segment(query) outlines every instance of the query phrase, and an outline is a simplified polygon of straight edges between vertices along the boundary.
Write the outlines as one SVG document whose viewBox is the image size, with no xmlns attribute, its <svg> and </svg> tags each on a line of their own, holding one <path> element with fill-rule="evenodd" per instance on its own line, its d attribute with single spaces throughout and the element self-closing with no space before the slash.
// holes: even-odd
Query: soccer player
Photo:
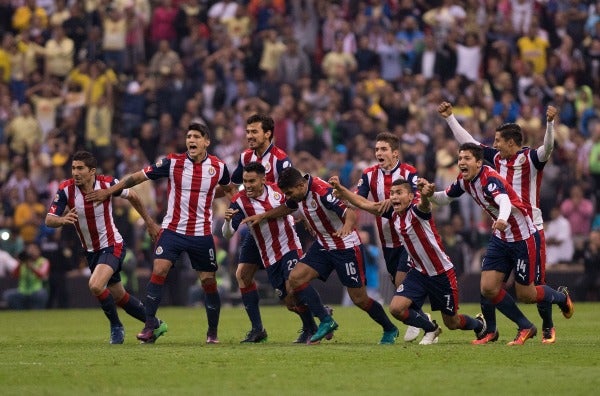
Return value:
<svg viewBox="0 0 600 396">
<path fill-rule="evenodd" d="M 364 170 L 357 186 L 357 194 L 376 203 L 380 202 L 386 205 L 385 209 L 389 208 L 390 189 L 393 181 L 401 178 L 408 181 L 416 193 L 417 189 L 416 183 L 418 178 L 415 168 L 408 164 L 400 162 L 400 139 L 394 134 L 387 132 L 377 134 L 375 148 L 375 157 L 379 163 Z M 396 288 L 403 282 L 409 269 L 408 255 L 402 243 L 401 238 L 389 219 L 381 216 L 376 216 L 376 225 L 383 252 L 387 270 Z M 409 325 L 404 336 L 404 341 L 414 341 L 419 335 L 419 328 Z"/>
<path fill-rule="evenodd" d="M 274 121 L 270 116 L 262 114 L 254 114 L 246 119 L 246 135 L 248 147 L 240 156 L 237 167 L 232 174 L 231 180 L 233 184 L 242 185 L 245 166 L 253 162 L 261 163 L 265 170 L 265 182 L 276 183 L 279 175 L 283 169 L 292 165 L 288 155 L 281 149 L 273 144 L 274 126 Z M 244 341 L 249 342 L 260 342 L 262 338 L 266 338 L 266 332 L 262 327 L 259 305 L 259 295 L 255 279 L 256 272 L 263 267 L 263 261 L 254 259 L 260 256 L 259 249 L 251 232 L 246 234 L 241 244 L 239 261 L 236 270 L 236 277 L 240 290 L 243 303 L 252 323 L 253 327 Z M 310 333 L 311 327 L 305 329 L 304 325 L 300 335 Z"/>
<path fill-rule="evenodd" d="M 316 240 L 290 273 L 289 282 L 291 288 L 299 301 L 307 305 L 321 321 L 316 333 L 310 339 L 310 343 L 316 343 L 339 327 L 324 307 L 314 289 L 308 287 L 311 280 L 318 278 L 325 281 L 334 269 L 342 284 L 347 287 L 348 294 L 355 305 L 367 312 L 372 319 L 382 326 L 384 332 L 379 344 L 393 344 L 398 334 L 398 329 L 389 319 L 381 305 L 367 295 L 364 282 L 365 272 L 359 238 L 355 228 L 357 217 L 355 212 L 334 196 L 331 185 L 319 178 L 314 178 L 309 175 L 303 176 L 296 168 L 287 168 L 280 174 L 278 186 L 285 195 L 285 204 L 265 212 L 248 217 L 242 221 L 252 226 L 263 221 L 288 215 L 299 209 L 310 224 L 316 235 Z"/>
<path fill-rule="evenodd" d="M 419 344 L 426 345 L 437 343 L 441 328 L 421 311 L 425 298 L 429 298 L 432 310 L 440 310 L 445 326 L 450 329 L 474 330 L 477 335 L 486 332 L 483 317 L 476 319 L 466 315 L 458 314 L 458 287 L 454 266 L 444 250 L 431 213 L 431 205 L 428 197 L 421 197 L 416 204 L 413 183 L 401 178 L 393 180 L 389 194 L 392 207 L 381 215 L 381 203 L 372 202 L 352 192 L 340 184 L 339 178 L 335 176 L 328 180 L 336 191 L 337 196 L 360 208 L 378 216 L 386 217 L 395 229 L 412 260 L 412 266 L 414 270 L 408 271 L 404 279 L 399 286 L 390 304 L 390 312 L 397 319 L 408 325 L 423 329 L 425 334 Z"/>
<path fill-rule="evenodd" d="M 545 285 L 546 247 L 542 214 L 539 208 L 540 187 L 543 175 L 543 170 L 552 153 L 554 146 L 554 119 L 558 110 L 552 106 L 548 106 L 546 113 L 546 129 L 543 144 L 536 149 L 522 147 L 523 135 L 520 126 L 515 123 L 507 123 L 497 127 L 493 147 L 485 146 L 478 142 L 461 126 L 452 113 L 452 104 L 443 101 L 438 108 L 438 112 L 443 116 L 450 127 L 455 137 L 460 144 L 469 142 L 479 144 L 483 147 L 485 160 L 493 164 L 496 171 L 509 182 L 525 206 L 528 213 L 531 217 L 538 232 L 539 238 L 536 242 L 539 246 L 534 281 L 536 285 Z M 542 320 L 542 342 L 546 344 L 554 343 L 556 339 L 555 330 L 552 315 L 552 305 L 547 302 L 537 303 L 537 308 Z M 482 311 L 486 319 L 488 333 L 495 334 L 496 328 L 495 309 L 483 299 L 482 304 Z"/>
<path fill-rule="evenodd" d="M 219 343 L 217 335 L 221 303 L 217 288 L 216 277 L 217 266 L 214 241 L 212 233 L 213 217 L 212 204 L 216 195 L 222 196 L 225 192 L 219 187 L 230 183 L 229 171 L 223 161 L 206 152 L 210 143 L 209 128 L 202 124 L 192 122 L 187 129 L 186 140 L 187 153 L 171 154 L 156 163 L 126 177 L 118 183 L 108 189 L 99 191 L 87 198 L 91 200 L 103 200 L 106 195 L 112 194 L 124 188 L 128 188 L 149 180 L 169 178 L 167 212 L 162 222 L 162 229 L 156 244 L 152 275 L 146 289 L 146 320 L 145 327 L 136 337 L 143 342 L 153 342 L 162 323 L 155 316 L 160 303 L 167 274 L 182 252 L 187 252 L 193 268 L 200 273 L 201 284 L 205 294 L 205 303 L 208 326 L 206 343 L 211 344 Z"/>
<path fill-rule="evenodd" d="M 89 282 L 89 289 L 98 300 L 110 324 L 110 344 L 120 344 L 124 342 L 125 330 L 119 318 L 116 306 L 120 306 L 131 316 L 145 323 L 146 316 L 143 304 L 134 296 L 130 295 L 122 286 L 120 274 L 126 251 L 123 239 L 114 223 L 112 212 L 112 193 L 108 193 L 97 203 L 88 201 L 84 198 L 95 191 L 105 191 L 119 182 L 111 176 L 96 175 L 97 160 L 90 152 L 78 151 L 72 157 L 72 178 L 61 182 L 58 191 L 45 219 L 46 226 L 56 228 L 71 224 L 75 227 L 86 254 L 88 265 L 91 271 Z M 127 199 L 144 220 L 152 239 L 155 240 L 159 232 L 159 227 L 148 214 L 137 194 L 131 189 L 122 189 L 116 196 Z M 157 337 L 167 331 L 167 325 L 163 322 L 157 332 Z"/>
<path fill-rule="evenodd" d="M 302 343 L 306 344 L 317 330 L 317 326 L 311 312 L 306 305 L 298 305 L 294 296 L 288 292 L 289 288 L 288 280 L 290 272 L 297 263 L 302 250 L 299 239 L 294 228 L 294 222 L 292 216 L 286 216 L 253 225 L 249 228 L 250 234 L 258 248 L 257 252 L 242 249 L 240 261 L 254 270 L 252 275 L 261 267 L 266 269 L 269 281 L 277 293 L 280 300 L 285 303 L 289 310 L 298 313 L 302 321 L 302 330 L 295 343 Z M 283 205 L 285 198 L 276 184 L 266 182 L 266 169 L 260 162 L 251 162 L 244 167 L 243 178 L 244 189 L 232 198 L 230 206 L 225 213 L 225 221 L 222 228 L 223 235 L 229 239 L 240 225 L 243 219 L 258 213 L 263 213 L 273 208 Z M 263 326 L 260 314 L 256 284 L 252 276 L 251 291 L 256 293 L 250 293 L 247 287 L 242 289 L 242 299 L 247 313 L 252 325 L 251 329 L 242 343 L 255 343 L 265 341 L 267 337 L 267 333 Z"/>
<path fill-rule="evenodd" d="M 459 175 L 456 181 L 444 191 L 434 192 L 434 185 L 422 180 L 421 196 L 431 197 L 431 202 L 441 205 L 449 203 L 466 192 L 473 198 L 478 205 L 493 218 L 492 233 L 482 264 L 480 288 L 482 295 L 506 316 L 518 325 L 517 337 L 507 345 L 520 345 L 537 334 L 537 329 L 521 312 L 510 295 L 502 287 L 505 278 L 513 269 L 515 273 L 515 287 L 518 299 L 526 303 L 550 302 L 558 305 L 566 318 L 573 316 L 574 307 L 567 290 L 560 287 L 558 291 L 546 285 L 534 285 L 536 257 L 535 227 L 527 209 L 509 183 L 492 168 L 483 164 L 483 147 L 474 143 L 465 143 L 460 146 L 458 159 Z M 473 344 L 483 344 L 498 339 L 497 331 L 473 341 Z"/>
</svg>

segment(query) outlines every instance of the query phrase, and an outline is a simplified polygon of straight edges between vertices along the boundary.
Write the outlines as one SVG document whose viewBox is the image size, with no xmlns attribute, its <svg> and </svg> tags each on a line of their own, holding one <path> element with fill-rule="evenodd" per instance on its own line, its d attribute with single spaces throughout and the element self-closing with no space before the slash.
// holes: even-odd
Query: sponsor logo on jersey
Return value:
<svg viewBox="0 0 600 396">
<path fill-rule="evenodd" d="M 162 246 L 158 246 L 155 251 L 156 256 L 157 255 L 161 255 L 163 252 L 163 250 Z"/>
</svg>

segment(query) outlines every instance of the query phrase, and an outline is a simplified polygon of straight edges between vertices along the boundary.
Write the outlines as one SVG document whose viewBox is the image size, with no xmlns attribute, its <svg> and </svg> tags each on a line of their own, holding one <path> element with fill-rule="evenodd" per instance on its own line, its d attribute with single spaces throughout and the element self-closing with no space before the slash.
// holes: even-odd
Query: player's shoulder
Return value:
<svg viewBox="0 0 600 396">
<path fill-rule="evenodd" d="M 185 153 L 169 153 L 165 158 L 170 160 L 173 159 L 177 160 L 178 159 L 183 159 L 187 158 L 187 154 Z"/>
<path fill-rule="evenodd" d="M 102 182 L 111 183 L 116 179 L 112 176 L 108 175 L 97 175 L 96 178 L 97 181 Z"/>
<path fill-rule="evenodd" d="M 64 180 L 59 184 L 59 189 L 62 190 L 63 190 L 69 187 L 69 186 L 73 186 L 75 183 L 74 179 L 72 178 Z"/>
<path fill-rule="evenodd" d="M 247 197 L 245 190 L 240 190 L 242 191 L 238 191 L 231 199 L 231 202 L 235 202 L 241 199 L 243 199 Z"/>
<path fill-rule="evenodd" d="M 327 192 L 331 187 L 331 185 L 322 179 L 318 177 L 313 177 L 312 180 L 312 187 L 314 191 L 320 194 L 323 194 Z"/>
<path fill-rule="evenodd" d="M 379 164 L 375 164 L 375 165 L 370 166 L 363 170 L 363 174 L 366 175 L 371 174 L 379 170 L 380 169 L 380 165 Z"/>
<path fill-rule="evenodd" d="M 220 165 L 221 164 L 225 164 L 225 162 L 218 157 L 214 155 L 210 154 L 208 154 L 207 157 L 210 161 L 211 163 Z"/>
<path fill-rule="evenodd" d="M 273 146 L 271 150 L 271 154 L 276 158 L 279 160 L 283 160 L 287 158 L 288 156 L 288 154 L 282 149 L 277 146 Z"/>
<path fill-rule="evenodd" d="M 417 171 L 416 167 L 407 163 L 404 163 L 404 162 L 399 165 L 399 168 L 410 173 L 416 173 Z"/>
</svg>

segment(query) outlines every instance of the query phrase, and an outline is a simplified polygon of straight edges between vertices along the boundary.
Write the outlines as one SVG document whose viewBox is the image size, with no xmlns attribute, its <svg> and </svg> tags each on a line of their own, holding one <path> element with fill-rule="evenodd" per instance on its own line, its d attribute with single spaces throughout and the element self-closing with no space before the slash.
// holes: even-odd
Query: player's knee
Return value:
<svg viewBox="0 0 600 396">
<path fill-rule="evenodd" d="M 91 281 L 88 283 L 89 289 L 94 296 L 98 296 L 104 291 L 105 287 L 104 285 L 98 282 Z"/>
<path fill-rule="evenodd" d="M 358 290 L 351 293 L 349 288 L 349 294 L 352 301 L 356 306 L 364 310 L 368 309 L 370 304 L 370 300 L 367 294 L 358 292 Z"/>
<path fill-rule="evenodd" d="M 395 317 L 396 319 L 401 320 L 404 318 L 406 310 L 406 309 L 407 308 L 397 304 L 391 304 L 389 307 L 389 311 L 391 315 Z"/>
</svg>

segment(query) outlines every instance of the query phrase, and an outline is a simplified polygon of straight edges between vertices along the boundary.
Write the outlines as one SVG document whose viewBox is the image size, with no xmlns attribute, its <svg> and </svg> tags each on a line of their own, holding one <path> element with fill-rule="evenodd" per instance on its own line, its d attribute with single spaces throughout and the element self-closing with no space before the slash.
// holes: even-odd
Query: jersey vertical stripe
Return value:
<svg viewBox="0 0 600 396">
<path fill-rule="evenodd" d="M 85 195 L 75 184 L 74 179 L 69 179 L 61 183 L 55 201 L 52 205 L 49 213 L 59 215 L 63 211 L 65 207 L 76 209 L 78 219 L 75 225 L 76 230 L 84 249 L 89 252 L 96 252 L 109 246 L 119 247 L 123 244 L 123 239 L 115 225 L 112 214 L 112 196 L 102 202 L 98 203 L 85 200 Z M 106 189 L 118 182 L 114 177 L 98 175 L 95 180 L 93 190 Z M 128 190 L 123 190 L 122 195 L 127 196 Z"/>
<path fill-rule="evenodd" d="M 403 163 L 399 163 L 393 170 L 386 171 L 378 164 L 365 169 L 356 191 L 360 195 L 375 202 L 379 202 L 389 198 L 392 182 L 397 179 L 402 178 L 411 182 L 412 188 L 416 187 L 416 169 L 410 165 Z M 396 230 L 387 218 L 376 216 L 376 222 L 379 238 L 383 247 L 393 248 L 401 246 L 401 239 Z"/>
<path fill-rule="evenodd" d="M 281 259 L 284 255 L 293 250 L 301 251 L 301 245 L 298 237 L 294 229 L 294 222 L 292 216 L 287 216 L 283 218 L 272 219 L 253 226 L 249 228 L 258 246 L 263 264 L 267 267 L 274 264 Z M 284 196 L 275 184 L 267 183 L 265 189 L 263 196 L 256 198 L 249 198 L 244 190 L 239 193 L 231 200 L 240 207 L 245 217 L 249 217 L 269 210 L 282 205 L 285 200 Z"/>
<path fill-rule="evenodd" d="M 162 227 L 181 234 L 193 236 L 204 236 L 212 234 L 212 205 L 217 187 L 220 181 L 229 182 L 229 176 L 223 161 L 209 154 L 203 161 L 196 163 L 191 160 L 188 155 L 184 154 L 172 154 L 155 165 L 145 168 L 144 172 L 147 177 L 154 180 L 163 177 L 168 177 L 167 195 L 168 199 L 167 212 L 162 223 Z"/>
<path fill-rule="evenodd" d="M 321 200 L 331 196 L 331 186 L 320 178 L 310 178 L 308 192 L 306 198 L 298 203 L 299 207 L 316 234 L 316 238 L 321 245 L 328 250 L 334 250 L 351 248 L 360 244 L 360 240 L 355 230 L 348 235 L 342 238 L 334 235 L 344 224 L 342 217 L 334 211 L 327 208 Z M 339 200 L 338 205 L 343 205 Z"/>
<path fill-rule="evenodd" d="M 251 162 L 259 162 L 266 168 L 265 177 L 267 182 L 273 183 L 278 182 L 279 172 L 285 168 L 291 166 L 291 162 L 287 154 L 280 148 L 272 144 L 271 144 L 262 156 L 258 156 L 254 150 L 250 149 L 246 149 L 240 156 L 239 163 L 232 176 L 232 182 L 238 184 L 242 184 L 242 178 L 243 168 Z"/>
<path fill-rule="evenodd" d="M 421 218 L 413 205 L 403 213 L 399 214 L 394 212 L 392 216 L 392 221 L 402 238 L 403 243 L 412 259 L 413 267 L 420 272 L 429 276 L 435 276 L 446 272 L 454 267 L 444 249 L 433 219 L 430 213 L 424 215 L 428 218 Z"/>
<path fill-rule="evenodd" d="M 508 219 L 508 226 L 505 231 L 494 230 L 494 235 L 505 241 L 510 242 L 518 241 L 527 239 L 535 230 L 531 218 L 528 214 L 525 206 L 519 198 L 512 186 L 495 171 L 490 167 L 484 165 L 479 175 L 474 179 L 470 181 L 464 180 L 460 174 L 458 180 L 462 189 L 473 197 L 477 204 L 483 209 L 496 221 L 499 214 L 499 205 L 495 202 L 493 197 L 485 193 L 484 189 L 489 188 L 488 182 L 492 183 L 499 182 L 507 193 L 512 204 L 511 214 Z M 493 181 L 488 180 L 493 178 Z"/>
<path fill-rule="evenodd" d="M 506 179 L 526 206 L 528 212 L 537 228 L 541 229 L 543 226 L 543 221 L 541 211 L 539 207 L 540 191 L 543 174 L 543 167 L 546 162 L 541 162 L 532 157 L 534 151 L 529 148 L 524 148 L 514 156 L 508 159 L 501 158 L 499 153 L 496 153 L 493 158 L 493 162 L 498 173 Z"/>
</svg>

